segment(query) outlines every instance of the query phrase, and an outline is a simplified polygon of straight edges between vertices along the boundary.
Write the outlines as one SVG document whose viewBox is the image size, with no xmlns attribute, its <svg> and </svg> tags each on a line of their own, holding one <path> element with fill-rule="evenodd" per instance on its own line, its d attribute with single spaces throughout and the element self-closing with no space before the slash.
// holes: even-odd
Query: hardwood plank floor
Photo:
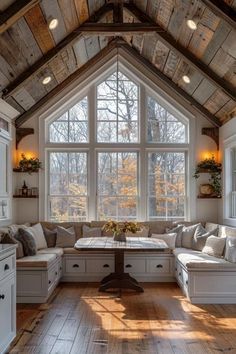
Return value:
<svg viewBox="0 0 236 354">
<path fill-rule="evenodd" d="M 182 294 L 177 284 L 168 283 L 158 284 L 143 284 L 145 292 L 141 294 L 123 292 L 122 297 L 117 297 L 115 293 L 98 293 L 98 284 L 69 283 L 59 285 L 47 304 L 18 304 L 17 309 L 17 323 L 18 333 L 9 353 L 76 354 L 106 354 L 133 354 L 137 353 L 150 354 L 216 354 L 223 353 L 236 354 L 236 305 L 192 305 Z"/>
</svg>

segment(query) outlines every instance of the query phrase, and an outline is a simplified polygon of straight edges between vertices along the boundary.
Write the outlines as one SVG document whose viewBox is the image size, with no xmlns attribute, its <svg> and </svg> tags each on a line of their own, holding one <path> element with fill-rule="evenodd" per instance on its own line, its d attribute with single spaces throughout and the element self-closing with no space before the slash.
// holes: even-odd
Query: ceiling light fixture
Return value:
<svg viewBox="0 0 236 354">
<path fill-rule="evenodd" d="M 185 83 L 189 84 L 190 83 L 190 79 L 187 75 L 183 75 L 182 78 Z"/>
<path fill-rule="evenodd" d="M 57 18 L 54 18 L 50 17 L 48 21 L 48 26 L 50 30 L 51 30 L 55 29 L 58 25 L 59 22 Z"/>
<path fill-rule="evenodd" d="M 196 30 L 197 28 L 197 22 L 194 18 L 192 19 L 188 19 L 187 22 L 187 26 L 192 30 Z"/>
<path fill-rule="evenodd" d="M 43 85 L 48 85 L 46 84 L 50 83 L 51 79 L 52 80 L 51 76 L 49 76 L 45 77 L 42 81 Z"/>
</svg>

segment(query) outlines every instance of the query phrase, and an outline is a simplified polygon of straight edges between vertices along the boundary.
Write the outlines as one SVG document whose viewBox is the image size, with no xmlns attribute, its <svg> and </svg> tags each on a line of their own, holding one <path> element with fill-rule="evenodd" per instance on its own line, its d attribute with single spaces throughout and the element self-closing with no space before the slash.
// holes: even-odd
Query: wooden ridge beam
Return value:
<svg viewBox="0 0 236 354">
<path fill-rule="evenodd" d="M 201 2 L 205 4 L 215 15 L 221 18 L 225 21 L 229 23 L 229 25 L 236 29 L 236 11 L 229 5 L 224 1 L 222 0 L 201 0 Z"/>
<path fill-rule="evenodd" d="M 20 75 L 3 90 L 3 98 L 6 99 L 18 88 L 27 80 L 33 75 L 34 75 L 39 71 L 45 66 L 49 64 L 54 58 L 57 55 L 68 46 L 71 45 L 82 36 L 82 32 L 80 30 L 80 26 L 67 36 L 60 42 L 54 47 L 50 50 L 41 58 L 36 62 L 33 65 Z M 88 19 L 89 22 L 94 21 L 98 21 L 110 11 L 113 10 L 113 3 L 108 3 L 103 6 Z"/>
<path fill-rule="evenodd" d="M 222 90 L 231 98 L 235 100 L 236 98 L 236 91 L 234 87 L 228 82 L 222 78 L 217 75 L 210 67 L 197 58 L 186 48 L 177 42 L 170 34 L 163 30 L 156 32 L 157 38 L 180 57 L 199 72 L 206 78 L 211 82 L 218 88 Z M 153 20 L 149 16 L 145 14 L 140 10 L 132 3 L 124 3 L 124 7 L 134 16 L 140 21 L 153 23 Z"/>
<path fill-rule="evenodd" d="M 0 34 L 4 32 L 18 20 L 26 14 L 29 10 L 40 2 L 40 0 L 17 0 L 12 4 L 4 11 L 0 13 Z"/>
<path fill-rule="evenodd" d="M 204 107 L 185 91 L 164 74 L 149 61 L 145 58 L 141 56 L 137 50 L 124 41 L 123 43 L 119 42 L 118 46 L 123 49 L 127 54 L 133 58 L 142 65 L 150 72 L 160 79 L 164 84 L 164 85 L 177 93 L 178 96 L 184 99 L 199 112 L 210 122 L 216 127 L 220 127 L 222 125 L 220 121 Z"/>
<path fill-rule="evenodd" d="M 97 35 L 101 34 L 112 35 L 119 35 L 123 33 L 141 34 L 151 32 L 164 31 L 158 24 L 154 24 L 150 23 L 146 22 L 148 23 L 85 23 L 80 26 L 79 31 L 83 33 L 84 34 L 93 34 Z"/>
<path fill-rule="evenodd" d="M 18 128 L 29 119 L 30 119 L 32 115 L 40 109 L 59 93 L 66 88 L 73 82 L 77 79 L 84 75 L 96 65 L 96 63 L 105 58 L 117 47 L 117 39 L 111 41 L 108 45 L 93 57 L 81 67 L 79 68 L 66 79 L 57 86 L 39 101 L 26 112 L 24 113 L 15 120 L 15 124 L 16 128 Z"/>
</svg>

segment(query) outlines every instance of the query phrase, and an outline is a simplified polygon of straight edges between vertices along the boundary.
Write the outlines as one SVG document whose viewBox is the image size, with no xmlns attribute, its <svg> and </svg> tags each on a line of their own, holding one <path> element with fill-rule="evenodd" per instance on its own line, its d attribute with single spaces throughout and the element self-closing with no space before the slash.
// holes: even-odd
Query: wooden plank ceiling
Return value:
<svg viewBox="0 0 236 354">
<path fill-rule="evenodd" d="M 139 34 L 126 33 L 123 37 L 127 43 L 139 52 L 141 56 L 147 59 L 175 85 L 183 90 L 207 111 L 219 119 L 219 125 L 230 118 L 236 110 L 236 32 L 231 22 L 220 16 L 202 0 L 135 0 L 131 2 L 170 36 L 174 43 L 170 44 L 159 33 Z M 112 12 L 99 10 L 107 5 L 105 0 L 42 0 L 29 7 L 25 13 L 21 11 L 20 15 L 0 36 L 0 95 L 23 115 L 28 112 L 54 89 L 103 49 L 114 37 L 114 33 L 83 35 L 80 31 L 80 25 L 87 21 L 97 21 L 105 23 L 112 23 L 113 19 Z M 0 25 L 2 16 L 10 7 L 14 9 L 15 2 L 11 0 L 0 0 Z M 124 22 L 135 23 L 140 22 L 129 9 L 127 5 L 124 9 Z M 191 30 L 186 26 L 186 19 L 197 17 L 198 25 L 196 32 Z M 59 19 L 59 26 L 53 30 L 48 29 L 48 22 L 52 17 Z M 236 7 L 236 0 L 224 0 L 233 12 Z M 53 78 L 48 85 L 42 85 L 42 79 L 49 75 Z M 183 75 L 188 75 L 191 81 L 188 85 L 182 80 Z M 28 1 L 17 0 L 19 7 L 19 3 Z M 206 74 L 202 68 L 206 67 Z"/>
</svg>

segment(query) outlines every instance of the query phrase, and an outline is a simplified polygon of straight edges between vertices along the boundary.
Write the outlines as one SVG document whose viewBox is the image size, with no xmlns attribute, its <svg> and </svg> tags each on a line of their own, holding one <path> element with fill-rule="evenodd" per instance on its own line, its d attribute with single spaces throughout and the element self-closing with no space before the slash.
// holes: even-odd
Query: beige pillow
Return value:
<svg viewBox="0 0 236 354">
<path fill-rule="evenodd" d="M 152 234 L 151 237 L 157 239 L 165 241 L 167 245 L 171 250 L 175 249 L 175 248 L 177 233 L 168 233 L 164 234 Z"/>
<path fill-rule="evenodd" d="M 192 249 L 200 251 L 202 251 L 202 250 L 205 245 L 207 238 L 212 235 L 215 236 L 217 236 L 218 230 L 218 228 L 212 229 L 211 231 L 207 232 L 207 230 L 200 224 L 199 224 L 196 229 L 192 240 Z"/>
<path fill-rule="evenodd" d="M 15 244 L 17 245 L 16 254 L 16 258 L 19 259 L 24 257 L 24 252 L 22 243 L 13 236 L 8 233 L 4 233 L 2 238 L 1 243 L 6 244 Z"/>
<path fill-rule="evenodd" d="M 102 231 L 100 227 L 90 227 L 86 225 L 83 225 L 83 237 L 101 237 L 102 235 Z"/>
<path fill-rule="evenodd" d="M 176 235 L 176 247 L 181 247 L 182 243 L 182 232 L 184 225 L 179 225 L 175 226 L 175 227 L 171 229 L 172 228 L 166 228 L 166 233 L 176 233 L 177 237 Z"/>
<path fill-rule="evenodd" d="M 215 236 L 209 236 L 206 241 L 206 243 L 202 251 L 202 252 L 212 256 L 220 258 L 222 256 L 224 249 L 226 240 L 227 239 L 222 237 L 222 238 Z"/>
<path fill-rule="evenodd" d="M 9 231 L 10 235 L 15 236 L 13 235 L 17 235 L 16 234 L 21 227 L 21 229 L 25 229 L 31 226 L 30 225 L 29 223 L 24 223 L 26 224 L 13 224 L 8 227 L 9 229 Z"/>
<path fill-rule="evenodd" d="M 75 232 L 74 227 L 71 227 L 67 229 L 63 228 L 65 227 L 57 226 L 57 234 L 56 247 L 60 247 L 64 248 L 69 247 L 74 247 L 75 243 Z"/>
<path fill-rule="evenodd" d="M 46 240 L 44 234 L 43 229 L 40 223 L 39 223 L 27 228 L 23 228 L 28 232 L 34 237 L 37 249 L 38 250 L 48 248 Z"/>
<path fill-rule="evenodd" d="M 225 259 L 230 262 L 236 263 L 236 237 L 234 236 L 226 236 L 226 244 L 225 255 Z"/>
<path fill-rule="evenodd" d="M 190 249 L 192 248 L 192 245 L 194 234 L 197 228 L 200 224 L 197 224 L 189 226 L 184 226 L 182 230 L 182 236 L 181 244 L 182 242 L 182 247 Z"/>
</svg>

